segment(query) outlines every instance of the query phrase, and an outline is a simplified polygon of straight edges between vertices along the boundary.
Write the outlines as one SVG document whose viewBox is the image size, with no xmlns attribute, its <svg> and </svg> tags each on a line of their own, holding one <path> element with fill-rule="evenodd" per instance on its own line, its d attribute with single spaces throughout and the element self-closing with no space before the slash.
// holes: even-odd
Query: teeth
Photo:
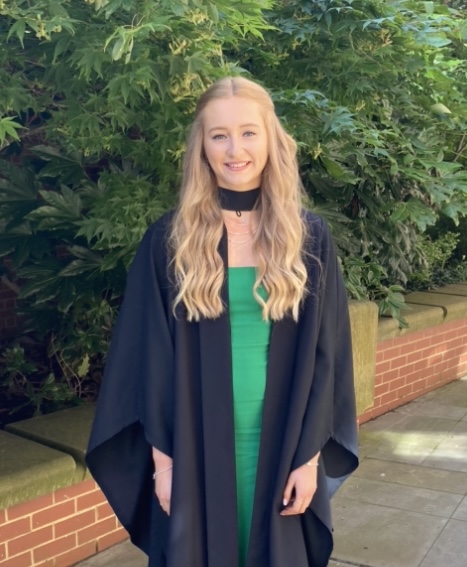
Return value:
<svg viewBox="0 0 467 567">
<path fill-rule="evenodd" d="M 231 164 L 227 164 L 229 168 L 241 168 L 248 164 L 248 162 L 243 162 L 241 163 Z"/>
</svg>

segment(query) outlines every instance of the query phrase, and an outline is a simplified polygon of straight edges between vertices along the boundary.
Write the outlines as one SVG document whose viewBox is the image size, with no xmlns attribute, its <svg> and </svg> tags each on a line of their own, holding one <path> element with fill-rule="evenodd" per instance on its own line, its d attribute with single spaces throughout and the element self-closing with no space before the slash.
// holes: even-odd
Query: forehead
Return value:
<svg viewBox="0 0 467 567">
<path fill-rule="evenodd" d="M 264 123 L 263 117 L 260 106 L 257 102 L 245 97 L 232 96 L 232 97 L 211 100 L 206 106 L 203 112 L 203 123 L 205 131 L 215 128 L 234 129 L 246 124 L 255 124 L 261 127 Z"/>
</svg>

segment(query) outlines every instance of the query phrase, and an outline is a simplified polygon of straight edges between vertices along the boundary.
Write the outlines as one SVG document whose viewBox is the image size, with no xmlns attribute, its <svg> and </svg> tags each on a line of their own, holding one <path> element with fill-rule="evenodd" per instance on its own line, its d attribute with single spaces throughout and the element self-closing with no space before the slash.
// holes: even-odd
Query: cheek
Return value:
<svg viewBox="0 0 467 567">
<path fill-rule="evenodd" d="M 212 161 L 216 161 L 219 157 L 220 154 L 219 149 L 217 146 L 211 143 L 208 142 L 204 144 L 204 151 L 207 158 L 210 162 Z"/>
</svg>

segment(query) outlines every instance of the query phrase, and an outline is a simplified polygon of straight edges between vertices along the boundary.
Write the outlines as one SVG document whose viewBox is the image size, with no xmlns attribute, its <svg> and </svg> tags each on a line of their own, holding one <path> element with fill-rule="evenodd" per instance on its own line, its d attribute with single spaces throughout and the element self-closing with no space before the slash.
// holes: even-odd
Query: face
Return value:
<svg viewBox="0 0 467 567">
<path fill-rule="evenodd" d="M 258 103 L 247 98 L 232 96 L 232 97 L 212 100 L 206 106 L 203 113 L 203 144 L 206 157 L 215 175 L 219 186 L 238 191 L 246 191 L 260 186 L 262 173 L 268 160 L 267 137 L 265 124 Z"/>
</svg>

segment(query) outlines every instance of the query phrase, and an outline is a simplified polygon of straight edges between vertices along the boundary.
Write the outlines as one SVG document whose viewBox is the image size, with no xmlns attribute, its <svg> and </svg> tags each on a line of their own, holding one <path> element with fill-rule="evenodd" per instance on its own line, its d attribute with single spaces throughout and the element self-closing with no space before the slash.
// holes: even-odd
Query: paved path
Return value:
<svg viewBox="0 0 467 567">
<path fill-rule="evenodd" d="M 333 500 L 333 508 L 335 531 L 335 549 L 329 567 L 467 567 L 467 377 L 428 394 L 419 399 L 360 427 L 361 464 L 356 473 L 344 485 Z M 144 555 L 126 542 L 79 564 L 80 567 L 146 567 L 147 563 Z"/>
</svg>

